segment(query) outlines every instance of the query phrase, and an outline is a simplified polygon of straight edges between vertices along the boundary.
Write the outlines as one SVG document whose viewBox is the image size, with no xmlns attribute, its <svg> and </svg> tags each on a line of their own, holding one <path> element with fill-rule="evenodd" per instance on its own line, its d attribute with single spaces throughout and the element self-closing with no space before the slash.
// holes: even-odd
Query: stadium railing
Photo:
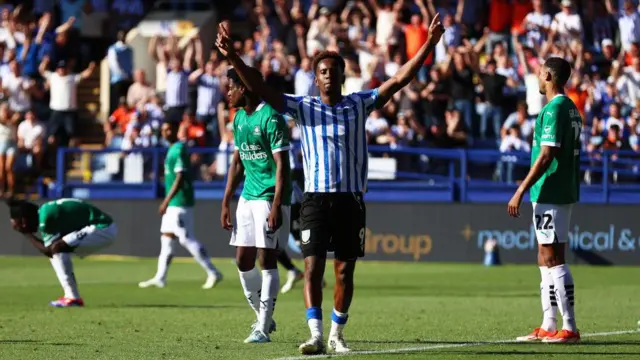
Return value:
<svg viewBox="0 0 640 360">
<path fill-rule="evenodd" d="M 442 202 L 483 203 L 508 202 L 519 183 L 526 175 L 530 165 L 530 154 L 517 152 L 503 153 L 496 150 L 423 148 L 411 147 L 369 146 L 369 179 L 367 197 L 368 201 L 393 202 Z M 71 197 L 101 199 L 153 199 L 163 196 L 164 188 L 162 177 L 165 148 L 143 148 L 125 151 L 115 149 L 89 150 L 67 148 L 58 150 L 58 158 L 56 182 L 43 189 L 40 195 L 44 197 Z M 628 151 L 582 153 L 580 157 L 580 173 L 581 203 L 640 203 L 640 153 Z M 208 164 L 215 160 L 219 175 L 205 181 L 197 175 L 194 183 L 197 199 L 221 199 L 224 193 L 226 168 L 231 154 L 211 148 L 191 148 L 192 154 L 197 154 Z M 69 157 L 80 153 L 90 154 L 90 176 L 80 179 L 67 178 L 65 163 Z M 194 173 L 198 174 L 200 169 L 194 165 Z M 296 167 L 301 168 L 301 162 L 296 160 Z"/>
</svg>

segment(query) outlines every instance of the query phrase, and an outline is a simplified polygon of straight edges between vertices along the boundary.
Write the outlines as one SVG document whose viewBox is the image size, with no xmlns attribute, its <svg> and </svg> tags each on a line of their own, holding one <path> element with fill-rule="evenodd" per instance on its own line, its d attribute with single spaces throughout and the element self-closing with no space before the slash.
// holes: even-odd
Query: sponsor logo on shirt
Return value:
<svg viewBox="0 0 640 360">
<path fill-rule="evenodd" d="M 240 158 L 242 161 L 265 160 L 269 157 L 260 145 L 243 143 L 240 146 Z"/>
</svg>

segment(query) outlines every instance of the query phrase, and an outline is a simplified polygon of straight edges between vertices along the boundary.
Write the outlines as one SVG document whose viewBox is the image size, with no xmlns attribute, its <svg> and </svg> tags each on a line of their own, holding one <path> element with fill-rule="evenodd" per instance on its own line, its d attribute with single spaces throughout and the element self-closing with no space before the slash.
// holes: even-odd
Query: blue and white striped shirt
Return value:
<svg viewBox="0 0 640 360">
<path fill-rule="evenodd" d="M 173 71 L 169 70 L 166 79 L 166 85 L 165 102 L 168 107 L 177 107 L 186 106 L 188 103 L 188 77 L 189 73 L 186 71 Z"/>
<path fill-rule="evenodd" d="M 375 103 L 378 97 L 378 89 L 345 95 L 342 100 L 333 107 L 322 103 L 319 97 L 285 95 L 285 112 L 294 118 L 301 130 L 301 142 L 305 179 L 305 192 L 316 193 L 359 192 L 366 192 L 368 169 L 368 154 L 365 127 L 365 123 L 368 116 L 374 109 Z"/>
<path fill-rule="evenodd" d="M 217 113 L 217 106 L 222 100 L 222 90 L 221 90 L 219 78 L 208 74 L 204 74 L 199 77 L 197 84 L 197 108 L 196 113 L 202 116 L 213 115 Z"/>
</svg>

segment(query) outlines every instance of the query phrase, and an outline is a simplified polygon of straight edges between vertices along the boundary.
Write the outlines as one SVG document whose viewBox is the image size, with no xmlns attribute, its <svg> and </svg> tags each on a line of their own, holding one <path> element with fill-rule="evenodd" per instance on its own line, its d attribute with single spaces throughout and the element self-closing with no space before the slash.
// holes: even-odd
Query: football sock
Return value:
<svg viewBox="0 0 640 360">
<path fill-rule="evenodd" d="M 334 309 L 332 313 L 332 323 L 331 328 L 330 335 L 336 334 L 337 335 L 342 334 L 343 329 L 347 322 L 348 318 L 348 314 L 339 312 L 338 311 Z"/>
<path fill-rule="evenodd" d="M 542 328 L 547 331 L 556 331 L 556 321 L 557 303 L 554 288 L 553 277 L 552 277 L 548 267 L 544 266 L 540 266 L 541 281 L 540 286 L 540 292 L 543 314 Z"/>
<path fill-rule="evenodd" d="M 168 270 L 173 258 L 175 249 L 175 242 L 173 238 L 169 236 L 161 235 L 161 249 L 158 260 L 157 272 L 154 278 L 158 280 L 165 281 L 167 276 Z"/>
<path fill-rule="evenodd" d="M 285 250 L 281 250 L 278 255 L 278 262 L 289 271 L 296 271 L 298 270 L 292 262 L 291 259 Z"/>
<path fill-rule="evenodd" d="M 322 312 L 321 307 L 309 307 L 306 312 L 307 320 L 308 325 L 310 329 L 311 335 L 314 338 L 323 338 Z"/>
<path fill-rule="evenodd" d="M 259 319 L 260 325 L 260 330 L 267 335 L 272 322 L 273 314 L 275 307 L 280 284 L 279 281 L 279 274 L 277 269 L 271 269 L 267 270 L 262 270 L 262 283 L 260 299 Z"/>
<path fill-rule="evenodd" d="M 261 287 L 262 282 L 261 278 L 260 273 L 255 267 L 249 271 L 243 272 L 238 269 L 241 284 L 246 298 L 249 304 L 259 318 L 260 314 Z"/>
<path fill-rule="evenodd" d="M 558 306 L 563 319 L 563 325 L 562 329 L 577 332 L 574 313 L 574 284 L 572 276 L 567 265 L 563 264 L 550 268 L 550 272 L 553 278 Z"/>
<path fill-rule="evenodd" d="M 80 298 L 77 285 L 70 253 L 55 253 L 50 260 L 60 283 L 64 291 L 64 298 L 76 299 Z"/>
<path fill-rule="evenodd" d="M 200 242 L 195 239 L 186 237 L 181 237 L 180 242 L 183 247 L 189 251 L 189 252 L 194 258 L 202 267 L 206 271 L 209 276 L 216 275 L 218 274 L 218 270 L 215 267 L 211 262 L 209 257 L 205 249 Z"/>
</svg>

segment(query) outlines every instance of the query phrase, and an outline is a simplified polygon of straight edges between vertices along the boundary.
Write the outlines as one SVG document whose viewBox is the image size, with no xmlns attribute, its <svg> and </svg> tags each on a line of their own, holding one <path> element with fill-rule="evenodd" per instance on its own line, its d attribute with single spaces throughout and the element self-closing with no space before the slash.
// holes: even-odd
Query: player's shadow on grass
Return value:
<svg viewBox="0 0 640 360">
<path fill-rule="evenodd" d="M 103 305 L 97 307 L 104 308 L 125 308 L 148 309 L 215 309 L 238 308 L 244 308 L 247 306 L 233 305 L 200 305 L 178 304 L 129 304 L 119 305 L 113 304 L 111 305 Z"/>
<path fill-rule="evenodd" d="M 18 345 L 36 345 L 57 346 L 83 346 L 84 344 L 73 343 L 57 342 L 51 342 L 34 340 L 30 340 L 24 339 L 26 340 L 0 340 L 0 345 L 9 345 L 13 344 Z"/>
</svg>

